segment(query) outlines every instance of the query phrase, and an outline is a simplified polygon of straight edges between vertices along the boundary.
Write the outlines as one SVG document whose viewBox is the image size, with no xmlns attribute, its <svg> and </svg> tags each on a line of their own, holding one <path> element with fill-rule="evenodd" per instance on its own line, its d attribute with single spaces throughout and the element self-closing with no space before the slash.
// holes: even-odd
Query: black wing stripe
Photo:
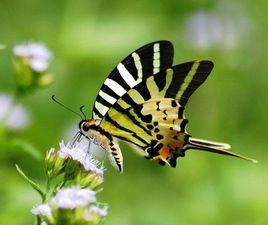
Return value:
<svg viewBox="0 0 268 225">
<path fill-rule="evenodd" d="M 185 78 L 191 69 L 193 62 L 188 62 L 186 63 L 180 64 L 173 67 L 173 76 L 172 81 L 165 95 L 165 98 L 175 98 L 177 93 L 178 93 L 179 89 Z"/>
<path fill-rule="evenodd" d="M 93 110 L 93 115 L 95 118 L 98 117 L 99 117 L 99 118 L 103 116 L 96 107 L 96 105 L 95 103 Z"/>
<path fill-rule="evenodd" d="M 117 110 L 119 112 L 125 115 L 136 125 L 142 129 L 146 132 L 148 132 L 148 129 L 147 129 L 143 126 L 141 124 L 129 111 L 130 110 L 122 108 L 119 104 L 115 103 L 113 106 L 113 108 Z"/>
<path fill-rule="evenodd" d="M 209 61 L 201 61 L 191 81 L 188 86 L 184 92 L 180 101 L 180 104 L 185 105 L 190 97 L 193 93 L 207 78 L 213 68 L 213 63 Z"/>
<path fill-rule="evenodd" d="M 112 89 L 108 86 L 104 84 L 103 83 L 103 87 L 101 88 L 101 92 L 102 91 L 109 95 L 117 100 L 117 99 L 121 97 L 113 91 L 115 90 Z"/>
<path fill-rule="evenodd" d="M 122 86 L 122 85 L 115 81 L 115 80 L 107 78 L 108 79 L 106 79 L 104 84 L 106 85 L 112 90 L 120 97 L 124 95 L 126 93 L 126 89 L 123 87 Z M 103 91 L 105 91 L 104 89 Z"/>
<path fill-rule="evenodd" d="M 143 83 L 140 83 L 140 85 L 138 85 L 135 89 L 138 91 L 145 101 L 149 100 L 152 96 L 151 95 L 150 91 L 149 91 L 147 86 L 145 82 L 141 82 Z"/>
<path fill-rule="evenodd" d="M 110 114 L 106 114 L 105 117 L 106 121 L 110 122 L 112 124 L 117 128 L 123 131 L 130 133 L 134 138 L 147 145 L 149 144 L 143 139 L 136 134 L 136 133 L 129 129 L 122 126 L 116 121 L 113 120 L 109 115 Z"/>
<path fill-rule="evenodd" d="M 112 104 L 110 103 L 102 97 L 99 95 L 98 96 L 96 100 L 96 102 L 100 103 L 101 104 L 104 106 L 108 107 L 109 108 L 110 108 Z"/>
<path fill-rule="evenodd" d="M 130 84 L 129 86 L 128 82 L 133 80 L 133 77 L 130 75 L 131 76 L 127 76 L 127 73 L 129 73 L 126 69 L 124 70 L 121 66 L 125 67 L 121 64 L 119 64 L 115 70 L 118 75 L 119 73 L 119 76 L 116 76 L 109 78 L 114 81 L 119 85 L 122 86 L 125 90 L 129 90 L 130 88 Z M 120 68 L 120 72 L 119 70 L 118 68 Z M 131 78 L 132 80 L 130 80 Z"/>
<path fill-rule="evenodd" d="M 117 66 L 117 69 L 123 80 L 128 84 L 129 88 L 131 88 L 135 86 L 138 82 L 134 78 L 125 66 L 121 63 Z"/>
<path fill-rule="evenodd" d="M 205 61 L 199 61 L 189 62 L 177 65 L 173 67 L 172 66 L 173 74 L 173 78 L 171 83 L 165 94 L 165 98 L 171 98 L 178 99 L 181 105 L 184 106 L 187 102 L 190 97 L 193 93 L 207 78 L 213 68 L 213 63 L 210 61 L 203 60 Z"/>
</svg>

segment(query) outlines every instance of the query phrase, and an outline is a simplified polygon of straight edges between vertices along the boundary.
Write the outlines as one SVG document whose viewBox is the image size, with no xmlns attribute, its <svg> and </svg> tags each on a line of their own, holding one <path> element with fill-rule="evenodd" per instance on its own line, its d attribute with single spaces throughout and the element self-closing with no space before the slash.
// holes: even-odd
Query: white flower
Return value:
<svg viewBox="0 0 268 225">
<path fill-rule="evenodd" d="M 52 56 L 52 53 L 47 49 L 43 43 L 25 42 L 27 43 L 19 44 L 21 45 L 16 45 L 13 50 L 14 55 L 18 57 L 29 58 L 37 58 L 45 60 L 50 60 Z"/>
<path fill-rule="evenodd" d="M 44 220 L 43 222 L 42 220 L 41 225 L 47 225 L 47 224 Z"/>
<path fill-rule="evenodd" d="M 29 60 L 29 65 L 31 69 L 37 72 L 42 72 L 47 70 L 49 65 L 49 61 L 52 57 L 52 53 L 47 49 L 43 43 L 26 42 L 26 43 L 21 44 L 14 47 L 13 52 L 16 57 L 25 58 Z"/>
<path fill-rule="evenodd" d="M 20 104 L 14 105 L 13 102 L 13 97 L 7 94 L 0 94 L 0 122 L 12 130 L 21 130 L 27 127 L 30 122 L 30 118 L 27 110 Z"/>
<path fill-rule="evenodd" d="M 91 171 L 101 177 L 103 177 L 103 174 L 105 169 L 103 165 L 100 166 L 101 163 L 96 159 L 93 158 L 91 154 L 89 154 L 88 144 L 81 142 L 78 143 L 73 146 L 69 143 L 68 142 L 65 146 L 64 141 L 60 142 L 60 149 L 58 152 L 58 156 L 65 159 L 66 158 L 71 158 L 76 161 L 77 161 L 83 166 L 86 171 Z"/>
<path fill-rule="evenodd" d="M 84 218 L 88 221 L 92 221 L 98 217 L 103 217 L 107 216 L 108 212 L 108 206 L 103 206 L 105 207 L 101 208 L 98 206 L 94 205 L 89 208 L 85 209 L 84 214 Z"/>
<path fill-rule="evenodd" d="M 52 204 L 54 204 L 57 208 L 74 209 L 74 208 L 86 206 L 91 203 L 96 201 L 96 192 L 90 189 L 86 188 L 83 189 L 78 186 L 72 186 L 74 187 L 64 188 L 59 190 L 56 195 L 52 199 Z"/>
<path fill-rule="evenodd" d="M 41 204 L 39 205 L 38 205 L 34 207 L 33 208 L 31 211 L 34 215 L 51 216 L 52 216 L 52 214 L 50 206 L 47 204 Z"/>
</svg>

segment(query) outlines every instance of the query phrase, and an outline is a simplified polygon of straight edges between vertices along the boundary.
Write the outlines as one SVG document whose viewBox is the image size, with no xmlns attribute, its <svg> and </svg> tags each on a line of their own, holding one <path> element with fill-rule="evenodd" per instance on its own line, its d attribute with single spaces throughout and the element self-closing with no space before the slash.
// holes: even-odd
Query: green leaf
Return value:
<svg viewBox="0 0 268 225">
<path fill-rule="evenodd" d="M 0 50 L 6 49 L 5 48 L 5 46 L 1 44 L 0 45 Z"/>
<path fill-rule="evenodd" d="M 40 188 L 41 187 L 25 175 L 25 173 L 21 170 L 17 164 L 15 165 L 17 170 L 24 179 L 39 193 L 43 201 L 44 200 L 45 200 L 46 195 L 44 191 Z"/>
</svg>

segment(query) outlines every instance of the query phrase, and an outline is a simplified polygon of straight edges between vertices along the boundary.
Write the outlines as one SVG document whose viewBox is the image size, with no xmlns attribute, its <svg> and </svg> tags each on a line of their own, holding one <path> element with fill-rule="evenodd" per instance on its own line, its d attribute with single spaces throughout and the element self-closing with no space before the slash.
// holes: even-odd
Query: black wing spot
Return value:
<svg viewBox="0 0 268 225">
<path fill-rule="evenodd" d="M 184 107 L 180 107 L 178 113 L 178 117 L 179 119 L 183 119 L 183 115 Z"/>
<path fill-rule="evenodd" d="M 187 126 L 188 120 L 186 119 L 184 120 L 183 120 L 180 126 L 181 127 L 181 131 L 184 132 L 185 132 L 186 124 Z"/>
<path fill-rule="evenodd" d="M 160 101 L 159 101 L 155 104 L 157 104 L 157 111 L 160 111 Z"/>
<path fill-rule="evenodd" d="M 164 138 L 163 135 L 159 134 L 157 134 L 156 137 L 158 140 L 162 140 Z"/>
<path fill-rule="evenodd" d="M 171 105 L 172 107 L 176 107 L 177 105 L 177 104 L 176 100 L 172 100 Z"/>
<path fill-rule="evenodd" d="M 158 165 L 165 166 L 166 163 L 162 160 L 160 158 L 158 162 L 160 164 Z"/>
</svg>

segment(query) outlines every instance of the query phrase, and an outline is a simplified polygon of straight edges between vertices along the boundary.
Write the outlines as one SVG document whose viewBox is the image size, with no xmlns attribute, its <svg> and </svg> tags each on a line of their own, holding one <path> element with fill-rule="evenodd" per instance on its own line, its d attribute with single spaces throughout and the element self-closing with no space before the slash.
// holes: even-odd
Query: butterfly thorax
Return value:
<svg viewBox="0 0 268 225">
<path fill-rule="evenodd" d="M 80 121 L 79 125 L 80 131 L 83 135 L 92 140 L 97 144 L 104 147 L 106 145 L 106 141 L 108 143 L 112 140 L 112 136 L 98 125 L 96 121 L 93 119 L 86 119 L 88 120 L 84 120 Z"/>
</svg>

